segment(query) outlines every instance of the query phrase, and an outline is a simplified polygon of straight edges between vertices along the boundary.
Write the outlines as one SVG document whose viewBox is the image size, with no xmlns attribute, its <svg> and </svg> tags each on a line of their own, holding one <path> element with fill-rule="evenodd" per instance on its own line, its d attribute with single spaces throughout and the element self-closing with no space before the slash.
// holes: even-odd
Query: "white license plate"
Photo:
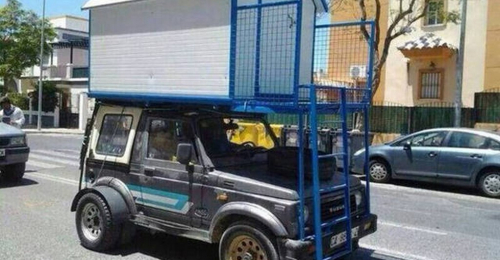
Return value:
<svg viewBox="0 0 500 260">
<path fill-rule="evenodd" d="M 4 157 L 5 155 L 5 149 L 0 149 L 0 157 Z"/>
<path fill-rule="evenodd" d="M 338 246 L 346 242 L 347 240 L 347 236 L 346 231 L 343 232 L 338 234 L 331 237 L 330 244 L 330 248 L 333 248 Z M 351 234 L 353 239 L 358 237 L 359 227 L 355 227 L 354 229 L 353 227 Z"/>
</svg>

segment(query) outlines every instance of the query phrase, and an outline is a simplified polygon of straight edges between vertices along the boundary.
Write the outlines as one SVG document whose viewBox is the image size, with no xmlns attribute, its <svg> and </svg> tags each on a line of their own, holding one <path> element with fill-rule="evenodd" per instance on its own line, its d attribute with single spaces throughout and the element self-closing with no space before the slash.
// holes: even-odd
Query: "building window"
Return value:
<svg viewBox="0 0 500 260">
<path fill-rule="evenodd" d="M 442 90 L 444 85 L 444 69 L 433 69 L 431 70 L 420 70 L 420 76 L 419 93 L 420 99 L 441 99 Z"/>
<path fill-rule="evenodd" d="M 425 25 L 439 25 L 444 23 L 444 0 L 430 0 L 428 5 L 424 22 Z"/>
</svg>

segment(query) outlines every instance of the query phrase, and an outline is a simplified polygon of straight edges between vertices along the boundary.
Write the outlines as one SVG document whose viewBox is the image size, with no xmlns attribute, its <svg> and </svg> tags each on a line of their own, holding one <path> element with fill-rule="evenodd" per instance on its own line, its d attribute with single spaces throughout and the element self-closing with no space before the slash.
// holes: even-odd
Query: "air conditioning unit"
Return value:
<svg viewBox="0 0 500 260">
<path fill-rule="evenodd" d="M 354 65 L 350 66 L 350 71 L 349 69 L 350 77 L 353 78 L 366 78 L 367 76 L 367 66 L 365 65 Z"/>
</svg>

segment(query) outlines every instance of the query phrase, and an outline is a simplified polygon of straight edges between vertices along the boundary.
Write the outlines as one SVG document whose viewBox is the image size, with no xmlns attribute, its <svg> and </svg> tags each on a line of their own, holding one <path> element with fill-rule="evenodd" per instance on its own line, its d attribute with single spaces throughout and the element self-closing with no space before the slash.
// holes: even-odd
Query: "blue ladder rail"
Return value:
<svg viewBox="0 0 500 260">
<path fill-rule="evenodd" d="M 314 239 L 315 247 L 315 260 L 325 260 L 334 259 L 348 254 L 352 252 L 352 231 L 350 200 L 350 185 L 348 167 L 348 146 L 343 144 L 343 152 L 334 154 L 319 155 L 318 146 L 318 137 L 316 131 L 311 131 L 312 168 L 313 172 L 313 207 L 314 235 L 310 236 L 304 239 Z M 328 188 L 320 189 L 319 171 L 319 160 L 333 158 L 343 156 L 343 166 L 344 182 L 338 185 Z M 344 211 L 341 216 L 332 220 L 326 222 L 322 222 L 321 215 L 321 195 L 326 193 L 340 190 L 344 191 L 343 201 L 344 205 Z M 333 255 L 327 256 L 323 255 L 323 236 L 330 231 L 332 227 L 341 223 L 345 223 L 346 240 L 343 246 L 336 250 Z M 317 112 L 316 85 L 309 85 L 309 91 L 311 104 L 309 113 L 310 119 L 310 129 L 318 129 Z M 347 114 L 346 93 L 346 89 L 341 89 L 341 103 L 340 108 L 342 128 L 342 140 L 344 144 L 348 144 L 347 127 Z M 300 177 L 299 183 L 303 186 L 303 171 L 298 172 Z M 301 200 L 301 206 L 303 206 L 303 197 L 302 188 L 300 188 Z M 303 160 L 303 151 L 299 156 L 299 160 Z M 303 226 L 302 211 L 300 221 L 302 228 Z M 302 238 L 304 233 L 302 230 L 301 234 Z"/>
</svg>

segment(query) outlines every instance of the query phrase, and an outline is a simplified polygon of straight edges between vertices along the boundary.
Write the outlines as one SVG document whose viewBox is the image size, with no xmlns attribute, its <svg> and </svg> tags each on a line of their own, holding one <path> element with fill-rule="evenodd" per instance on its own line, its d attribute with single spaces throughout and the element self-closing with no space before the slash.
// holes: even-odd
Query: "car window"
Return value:
<svg viewBox="0 0 500 260">
<path fill-rule="evenodd" d="M 441 146 L 442 143 L 447 134 L 447 132 L 441 131 L 437 132 L 431 132 L 419 134 L 405 140 L 403 143 L 410 141 L 411 142 L 411 146 Z"/>
<path fill-rule="evenodd" d="M 149 133 L 148 137 L 147 158 L 171 161 L 176 161 L 177 146 L 181 143 L 192 143 L 193 133 L 191 125 L 185 121 L 162 119 L 154 119 L 149 121 L 148 133 Z"/>
<path fill-rule="evenodd" d="M 105 115 L 102 125 L 101 130 L 97 144 L 96 151 L 97 154 L 115 156 L 123 156 L 128 140 L 130 131 L 132 124 L 133 117 L 129 115 Z"/>
<path fill-rule="evenodd" d="M 476 134 L 461 132 L 453 132 L 448 143 L 449 148 L 450 147 L 465 148 L 478 149 L 487 149 L 487 138 Z"/>
<path fill-rule="evenodd" d="M 490 149 L 500 151 L 500 142 L 498 142 L 492 139 L 489 139 L 489 144 L 488 149 Z"/>
</svg>

